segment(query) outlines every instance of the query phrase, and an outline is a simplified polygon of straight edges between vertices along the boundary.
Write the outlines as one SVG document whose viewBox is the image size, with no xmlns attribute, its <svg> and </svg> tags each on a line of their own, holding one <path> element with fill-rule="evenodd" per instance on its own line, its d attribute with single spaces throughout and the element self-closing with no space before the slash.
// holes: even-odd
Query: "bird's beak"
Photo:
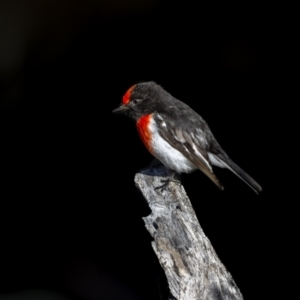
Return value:
<svg viewBox="0 0 300 300">
<path fill-rule="evenodd" d="M 112 113 L 116 113 L 120 114 L 125 113 L 128 109 L 128 107 L 124 105 L 120 105 L 120 106 L 113 110 Z"/>
</svg>

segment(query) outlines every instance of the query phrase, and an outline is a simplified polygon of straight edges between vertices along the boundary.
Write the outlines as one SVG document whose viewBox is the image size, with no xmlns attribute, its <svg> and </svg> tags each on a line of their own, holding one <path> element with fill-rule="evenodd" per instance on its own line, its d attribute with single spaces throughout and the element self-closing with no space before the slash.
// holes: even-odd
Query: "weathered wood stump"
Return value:
<svg viewBox="0 0 300 300">
<path fill-rule="evenodd" d="M 166 275 L 168 282 L 170 291 L 173 297 L 178 300 L 208 299 L 221 300 L 243 299 L 242 295 L 231 276 L 219 259 L 210 242 L 204 233 L 198 221 L 190 201 L 182 185 L 171 182 L 166 190 L 154 189 L 162 184 L 161 180 L 166 178 L 170 175 L 169 171 L 163 165 L 153 166 L 136 174 L 135 179 L 136 185 L 142 193 L 149 205 L 152 212 L 148 217 L 143 218 L 147 229 L 154 239 L 152 246 Z"/>
</svg>

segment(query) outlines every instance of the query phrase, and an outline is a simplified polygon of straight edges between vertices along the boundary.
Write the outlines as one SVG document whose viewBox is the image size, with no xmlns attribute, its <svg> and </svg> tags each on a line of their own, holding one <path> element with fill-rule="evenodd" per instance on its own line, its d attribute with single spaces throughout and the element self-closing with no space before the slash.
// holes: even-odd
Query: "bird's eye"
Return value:
<svg viewBox="0 0 300 300">
<path fill-rule="evenodd" d="M 140 102 L 140 99 L 134 99 L 132 100 L 133 104 L 136 104 Z"/>
</svg>

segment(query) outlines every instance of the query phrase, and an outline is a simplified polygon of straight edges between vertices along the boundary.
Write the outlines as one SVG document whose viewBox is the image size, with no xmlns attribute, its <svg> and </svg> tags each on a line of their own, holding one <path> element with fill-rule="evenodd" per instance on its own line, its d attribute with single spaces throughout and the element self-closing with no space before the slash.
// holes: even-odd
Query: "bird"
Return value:
<svg viewBox="0 0 300 300">
<path fill-rule="evenodd" d="M 212 133 L 206 122 L 201 116 L 185 103 L 175 98 L 158 84 L 153 81 L 148 81 L 135 84 L 126 91 L 122 99 L 122 103 L 112 112 L 126 115 L 135 122 L 140 138 L 150 153 L 172 172 L 170 177 L 158 188 L 165 189 L 170 181 L 175 181 L 174 174 L 189 173 L 198 169 L 202 171 L 217 187 L 223 190 L 223 186 L 213 171 L 212 166 L 227 168 L 242 180 L 257 194 L 262 191 L 262 187 L 251 177 L 236 164 L 232 160 L 221 147 Z"/>
</svg>

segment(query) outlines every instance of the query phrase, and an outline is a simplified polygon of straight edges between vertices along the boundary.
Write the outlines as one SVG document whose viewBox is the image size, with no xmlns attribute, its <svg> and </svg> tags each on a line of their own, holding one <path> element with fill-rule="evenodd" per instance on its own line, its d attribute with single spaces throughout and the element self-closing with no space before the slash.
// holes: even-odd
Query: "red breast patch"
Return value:
<svg viewBox="0 0 300 300">
<path fill-rule="evenodd" d="M 152 116 L 151 114 L 141 117 L 136 123 L 137 129 L 141 139 L 146 147 L 151 154 L 152 152 L 151 142 L 152 136 L 149 126 L 150 126 L 150 123 Z"/>
<path fill-rule="evenodd" d="M 124 105 L 128 104 L 130 102 L 130 98 L 133 90 L 135 87 L 135 85 L 134 85 L 130 88 L 129 88 L 123 97 L 122 102 Z"/>
</svg>

